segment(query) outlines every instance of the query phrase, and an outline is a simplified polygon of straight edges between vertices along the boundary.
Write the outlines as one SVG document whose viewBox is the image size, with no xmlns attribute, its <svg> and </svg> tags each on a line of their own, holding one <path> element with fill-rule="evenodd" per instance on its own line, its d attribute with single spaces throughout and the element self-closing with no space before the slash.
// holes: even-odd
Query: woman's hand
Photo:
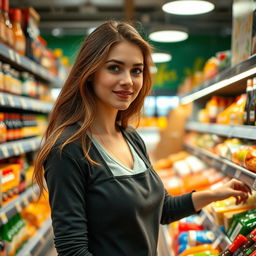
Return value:
<svg viewBox="0 0 256 256">
<path fill-rule="evenodd" d="M 214 194 L 214 201 L 216 201 L 223 200 L 232 196 L 236 198 L 236 204 L 244 203 L 247 201 L 249 194 L 251 194 L 252 193 L 250 188 L 247 185 L 240 181 L 235 179 L 232 179 L 224 185 L 219 188 L 212 191 Z"/>
<path fill-rule="evenodd" d="M 192 193 L 192 199 L 194 206 L 195 210 L 198 211 L 207 205 L 215 201 L 223 200 L 233 196 L 236 198 L 236 204 L 245 203 L 248 198 L 249 194 L 251 194 L 251 190 L 247 185 L 240 181 L 235 179 L 232 179 L 222 186 L 214 190 L 209 190 L 196 192 Z"/>
</svg>

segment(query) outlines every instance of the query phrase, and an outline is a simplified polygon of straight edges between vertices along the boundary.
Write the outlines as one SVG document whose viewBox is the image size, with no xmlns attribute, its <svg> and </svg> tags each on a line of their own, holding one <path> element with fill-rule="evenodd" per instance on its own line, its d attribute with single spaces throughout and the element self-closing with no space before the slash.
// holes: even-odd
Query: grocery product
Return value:
<svg viewBox="0 0 256 256">
<path fill-rule="evenodd" d="M 256 172 L 256 146 L 252 145 L 246 145 L 248 146 L 243 146 L 237 149 L 232 155 L 232 161 L 241 166 L 251 171 Z"/>
<path fill-rule="evenodd" d="M 237 97 L 236 97 L 235 101 L 223 111 L 218 114 L 216 120 L 216 121 L 218 124 L 229 125 L 242 125 L 244 120 L 244 111 L 246 103 L 246 96 L 247 95 L 243 94 Z"/>
<path fill-rule="evenodd" d="M 248 235 L 256 226 L 256 210 L 254 209 L 248 211 L 236 214 L 232 217 L 232 219 L 230 223 L 229 229 L 227 230 L 227 234 L 231 241 L 233 241 L 235 237 L 239 234 Z"/>
<path fill-rule="evenodd" d="M 236 199 L 233 197 L 220 201 L 214 202 L 211 205 L 211 209 L 214 219 L 218 226 L 219 225 L 224 225 L 224 217 L 223 215 L 224 213 L 236 210 L 243 210 L 244 212 L 251 209 L 255 208 L 255 200 L 254 196 L 249 196 L 249 197 L 246 203 L 244 204 L 236 204 Z"/>
<path fill-rule="evenodd" d="M 253 81 L 252 79 L 248 79 L 247 81 L 246 94 L 246 104 L 244 109 L 244 113 L 243 124 L 245 125 L 249 125 L 250 123 L 250 106 L 253 95 Z"/>
<path fill-rule="evenodd" d="M 9 0 L 2 0 L 2 6 L 4 18 L 4 22 L 6 26 L 5 32 L 6 30 L 6 35 L 7 41 L 6 39 L 7 44 L 11 47 L 14 47 L 14 35 L 11 20 L 10 22 L 9 11 Z"/>
<path fill-rule="evenodd" d="M 229 247 L 218 255 L 221 256 L 229 256 L 233 255 L 236 250 L 244 244 L 246 243 L 247 239 L 246 237 L 240 234 L 235 238 L 235 240 L 228 246 Z"/>
<path fill-rule="evenodd" d="M 13 24 L 14 42 L 14 46 L 16 51 L 21 54 L 24 55 L 25 55 L 26 45 L 26 41 L 22 28 L 21 29 L 22 15 L 21 10 L 17 8 L 10 10 L 12 24 Z"/>
</svg>

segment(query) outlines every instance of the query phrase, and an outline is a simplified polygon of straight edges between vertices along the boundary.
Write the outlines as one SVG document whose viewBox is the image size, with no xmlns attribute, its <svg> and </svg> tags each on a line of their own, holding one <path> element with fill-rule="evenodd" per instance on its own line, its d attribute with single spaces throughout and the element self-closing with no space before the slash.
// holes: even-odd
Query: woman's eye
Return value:
<svg viewBox="0 0 256 256">
<path fill-rule="evenodd" d="M 140 74 L 144 71 L 143 70 L 139 68 L 136 68 L 132 70 L 132 73 L 139 75 Z"/>
<path fill-rule="evenodd" d="M 108 67 L 108 70 L 117 72 L 118 71 L 120 70 L 119 66 L 115 65 L 112 65 Z"/>
</svg>

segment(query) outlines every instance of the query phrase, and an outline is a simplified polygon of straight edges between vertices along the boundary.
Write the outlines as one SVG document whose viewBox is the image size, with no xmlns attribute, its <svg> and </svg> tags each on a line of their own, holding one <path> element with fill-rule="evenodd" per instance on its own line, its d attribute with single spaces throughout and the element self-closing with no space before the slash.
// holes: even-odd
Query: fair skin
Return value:
<svg viewBox="0 0 256 256">
<path fill-rule="evenodd" d="M 94 90 L 96 97 L 96 117 L 94 122 L 90 129 L 92 134 L 113 157 L 129 168 L 133 169 L 133 158 L 126 141 L 123 137 L 120 131 L 116 129 L 115 122 L 118 111 L 127 109 L 137 96 L 143 85 L 143 66 L 144 60 L 142 52 L 138 46 L 127 41 L 122 41 L 112 47 L 103 65 L 95 74 L 92 81 Z M 232 179 L 220 188 L 213 190 L 206 190 L 192 193 L 192 198 L 195 210 L 198 211 L 210 203 L 216 201 L 225 199 L 231 196 L 236 196 L 236 203 L 243 203 L 247 200 L 248 196 L 251 192 L 250 188 L 238 180 Z"/>
</svg>

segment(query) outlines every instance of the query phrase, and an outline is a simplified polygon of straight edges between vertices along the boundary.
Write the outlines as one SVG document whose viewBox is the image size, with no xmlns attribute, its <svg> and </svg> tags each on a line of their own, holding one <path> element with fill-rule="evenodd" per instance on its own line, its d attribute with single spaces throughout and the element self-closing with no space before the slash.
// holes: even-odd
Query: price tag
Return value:
<svg viewBox="0 0 256 256">
<path fill-rule="evenodd" d="M 8 97 L 8 101 L 11 106 L 14 107 L 15 105 L 15 103 L 13 98 L 10 94 Z"/>
<path fill-rule="evenodd" d="M 16 206 L 17 212 L 21 212 L 22 211 L 22 207 L 21 207 L 20 203 L 16 203 L 15 208 Z"/>
<path fill-rule="evenodd" d="M 226 172 L 227 165 L 228 164 L 224 163 L 223 164 L 220 169 L 221 169 L 222 172 Z"/>
<path fill-rule="evenodd" d="M 19 54 L 17 53 L 15 53 L 16 61 L 18 64 L 21 64 L 21 59 Z"/>
<path fill-rule="evenodd" d="M 241 170 L 239 169 L 238 168 L 235 172 L 234 176 L 237 180 L 239 178 L 241 174 Z"/>
<path fill-rule="evenodd" d="M 31 143 L 30 144 L 32 149 L 35 150 L 37 148 L 36 145 L 35 141 L 31 141 Z"/>
<path fill-rule="evenodd" d="M 36 72 L 36 66 L 34 62 L 31 62 L 31 68 L 34 73 Z"/>
<path fill-rule="evenodd" d="M 1 219 L 3 224 L 6 224 L 8 221 L 8 219 L 5 213 L 2 213 L 0 216 Z"/>
<path fill-rule="evenodd" d="M 24 153 L 24 148 L 23 150 L 22 144 L 17 144 L 17 145 L 19 149 L 20 153 Z"/>
<path fill-rule="evenodd" d="M 19 155 L 20 153 L 19 148 L 17 144 L 13 145 L 13 150 L 15 155 Z"/>
<path fill-rule="evenodd" d="M 1 93 L 0 95 L 0 103 L 3 107 L 5 104 L 4 97 Z"/>
<path fill-rule="evenodd" d="M 5 158 L 9 157 L 9 153 L 7 147 L 6 146 L 2 146 L 1 149 L 3 154 Z"/>
<path fill-rule="evenodd" d="M 28 199 L 25 197 L 23 200 L 25 206 L 27 206 L 29 203 Z"/>
<path fill-rule="evenodd" d="M 14 51 L 10 49 L 8 51 L 9 57 L 11 60 L 15 62 L 15 58 Z"/>
<path fill-rule="evenodd" d="M 27 104 L 25 99 L 21 98 L 20 100 L 22 108 L 25 109 L 27 109 Z"/>
</svg>

